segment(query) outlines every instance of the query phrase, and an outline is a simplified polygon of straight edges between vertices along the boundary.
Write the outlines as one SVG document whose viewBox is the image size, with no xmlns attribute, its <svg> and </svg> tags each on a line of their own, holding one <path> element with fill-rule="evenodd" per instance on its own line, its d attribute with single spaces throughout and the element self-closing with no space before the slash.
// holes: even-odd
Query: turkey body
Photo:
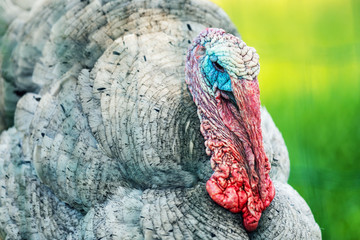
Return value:
<svg viewBox="0 0 360 240">
<path fill-rule="evenodd" d="M 2 66 L 0 111 L 4 118 L 3 126 L 11 126 L 14 112 L 14 127 L 2 132 L 0 139 L 0 236 L 5 239 L 265 239 L 273 238 L 306 239 L 321 238 L 320 231 L 306 203 L 287 183 L 289 171 L 289 160 L 284 140 L 264 107 L 261 111 L 264 148 L 272 166 L 270 174 L 276 190 L 276 196 L 261 218 L 258 229 L 250 234 L 243 229 L 240 215 L 229 212 L 212 201 L 205 189 L 205 183 L 212 173 L 200 128 L 196 107 L 187 89 L 184 72 L 187 48 L 200 31 L 208 27 L 219 27 L 239 37 L 235 28 L 224 12 L 212 3 L 198 0 L 169 1 L 165 0 L 107 1 L 57 1 L 39 1 L 30 11 L 23 10 L 21 17 L 13 19 L 2 39 L 4 52 L 1 62 Z"/>
</svg>

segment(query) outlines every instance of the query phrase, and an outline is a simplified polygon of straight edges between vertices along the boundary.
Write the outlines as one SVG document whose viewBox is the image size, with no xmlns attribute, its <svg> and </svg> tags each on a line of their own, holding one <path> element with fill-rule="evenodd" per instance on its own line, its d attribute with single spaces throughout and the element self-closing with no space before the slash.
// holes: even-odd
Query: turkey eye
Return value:
<svg viewBox="0 0 360 240">
<path fill-rule="evenodd" d="M 212 64 L 216 70 L 217 70 L 221 72 L 225 72 L 225 69 L 220 65 L 216 62 L 212 62 Z"/>
</svg>

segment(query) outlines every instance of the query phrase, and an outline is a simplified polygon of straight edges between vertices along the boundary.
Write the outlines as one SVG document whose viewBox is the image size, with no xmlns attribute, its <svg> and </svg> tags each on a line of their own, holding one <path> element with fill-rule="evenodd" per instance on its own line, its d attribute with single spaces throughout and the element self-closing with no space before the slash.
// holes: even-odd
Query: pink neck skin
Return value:
<svg viewBox="0 0 360 240">
<path fill-rule="evenodd" d="M 263 210 L 268 207 L 275 194 L 275 190 L 269 176 L 270 164 L 264 150 L 261 129 L 259 88 L 257 79 L 251 81 L 243 79 L 231 79 L 232 88 L 239 110 L 228 100 L 226 94 L 220 90 L 216 89 L 215 94 L 209 93 L 210 89 L 205 89 L 201 83 L 203 76 L 199 73 L 198 58 L 190 53 L 188 57 L 186 73 L 186 80 L 188 84 L 194 100 L 198 108 L 198 112 L 201 122 L 201 131 L 204 137 L 207 155 L 211 155 L 210 163 L 214 172 L 210 179 L 207 181 L 206 188 L 211 198 L 218 204 L 234 213 L 242 212 L 244 228 L 248 231 L 252 231 L 256 229 Z"/>
</svg>

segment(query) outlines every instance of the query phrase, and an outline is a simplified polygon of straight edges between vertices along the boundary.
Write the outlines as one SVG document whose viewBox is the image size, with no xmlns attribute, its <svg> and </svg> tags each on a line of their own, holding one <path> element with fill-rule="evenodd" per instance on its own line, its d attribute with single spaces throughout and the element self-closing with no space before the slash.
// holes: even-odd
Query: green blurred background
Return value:
<svg viewBox="0 0 360 240">
<path fill-rule="evenodd" d="M 275 0 L 269 1 L 261 0 L 212 0 L 225 10 L 237 27 L 245 42 L 256 49 L 260 56 L 261 71 L 259 76 L 262 104 L 266 106 L 283 135 L 288 148 L 291 162 L 291 170 L 289 182 L 308 203 L 322 231 L 323 239 L 360 239 L 360 110 L 360 1 L 342 0 Z"/>
</svg>

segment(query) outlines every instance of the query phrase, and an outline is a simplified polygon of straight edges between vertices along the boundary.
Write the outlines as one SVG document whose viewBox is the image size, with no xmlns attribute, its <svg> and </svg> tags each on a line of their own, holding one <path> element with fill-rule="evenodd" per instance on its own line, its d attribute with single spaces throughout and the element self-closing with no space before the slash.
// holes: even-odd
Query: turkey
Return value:
<svg viewBox="0 0 360 240">
<path fill-rule="evenodd" d="M 8 0 L 1 5 L 9 26 L 2 38 L 1 70 L 2 68 L 0 109 L 4 129 L 0 137 L 0 239 L 321 239 L 321 233 L 306 202 L 287 182 L 289 171 L 288 153 L 282 137 L 265 108 L 260 108 L 257 78 L 259 67 L 257 54 L 241 40 L 237 31 L 224 12 L 211 2 L 200 0 L 139 0 L 39 1 L 30 9 Z M 18 18 L 5 9 L 10 6 L 21 13 Z M 227 177 L 222 174 L 231 171 Z"/>
</svg>

